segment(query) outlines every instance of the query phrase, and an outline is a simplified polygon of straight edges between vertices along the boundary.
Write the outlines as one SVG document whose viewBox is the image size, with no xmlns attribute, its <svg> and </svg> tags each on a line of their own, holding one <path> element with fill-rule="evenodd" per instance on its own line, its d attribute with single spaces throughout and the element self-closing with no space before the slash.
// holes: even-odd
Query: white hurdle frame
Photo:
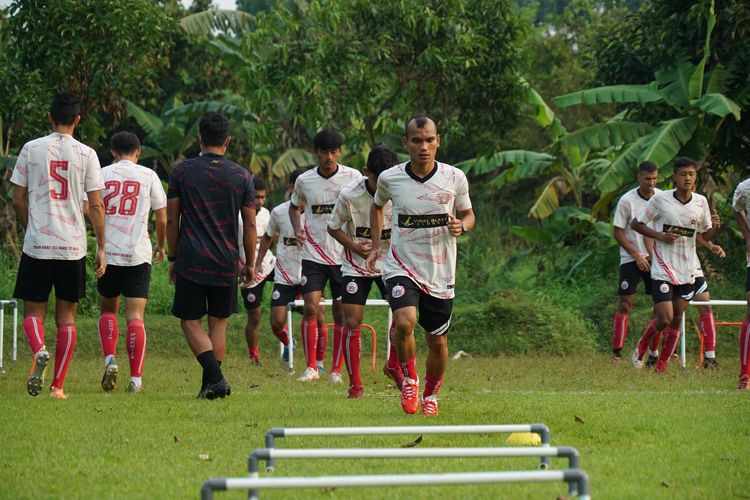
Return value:
<svg viewBox="0 0 750 500">
<path fill-rule="evenodd" d="M 204 482 L 201 491 L 201 500 L 212 500 L 214 491 L 245 489 L 249 490 L 272 489 L 309 488 L 388 486 L 415 486 L 424 485 L 429 486 L 455 484 L 479 484 L 521 482 L 554 482 L 561 481 L 577 483 L 578 499 L 583 500 L 590 500 L 589 478 L 585 472 L 579 469 L 558 471 L 530 471 L 418 474 L 338 476 L 267 478 L 213 478 Z"/>
<path fill-rule="evenodd" d="M 13 329 L 12 352 L 12 361 L 17 361 L 17 345 L 18 323 L 18 303 L 15 299 L 8 300 L 0 300 L 0 374 L 6 373 L 3 365 L 4 353 L 4 329 L 5 307 L 7 305 L 11 305 L 13 310 Z"/>
<path fill-rule="evenodd" d="M 704 306 L 747 306 L 747 300 L 710 300 L 708 301 L 692 301 L 688 303 L 689 305 Z M 686 323 L 685 316 L 687 312 L 687 308 L 682 316 L 680 328 L 681 332 L 680 359 L 682 368 L 686 368 Z"/>
<path fill-rule="evenodd" d="M 540 448 L 550 448 L 551 434 L 549 428 L 544 424 L 511 424 L 509 425 L 456 425 L 434 426 L 388 426 L 366 427 L 327 427 L 305 428 L 291 428 L 275 427 L 268 430 L 265 436 L 265 448 L 271 450 L 275 449 L 276 438 L 287 437 L 331 436 L 394 435 L 415 434 L 419 435 L 430 434 L 489 434 L 534 433 L 540 436 Z M 272 457 L 266 461 L 266 473 L 272 473 L 275 468 L 275 461 Z M 550 459 L 547 455 L 541 459 L 540 469 L 549 469 Z"/>
<path fill-rule="evenodd" d="M 288 303 L 287 306 L 287 321 L 289 336 L 289 358 L 287 367 L 291 373 L 293 370 L 293 359 L 294 343 L 292 339 L 294 335 L 292 308 L 294 306 L 304 306 L 304 300 L 299 299 Z M 382 299 L 368 299 L 366 302 L 366 306 L 386 306 L 388 311 L 388 318 L 387 329 L 390 328 L 392 321 L 392 312 L 387 301 Z M 388 330 L 386 330 L 386 356 L 390 349 L 390 339 L 388 334 Z M 320 302 L 320 306 L 332 306 L 333 300 L 327 299 Z M 280 353 L 283 353 L 284 344 L 280 342 Z"/>
</svg>

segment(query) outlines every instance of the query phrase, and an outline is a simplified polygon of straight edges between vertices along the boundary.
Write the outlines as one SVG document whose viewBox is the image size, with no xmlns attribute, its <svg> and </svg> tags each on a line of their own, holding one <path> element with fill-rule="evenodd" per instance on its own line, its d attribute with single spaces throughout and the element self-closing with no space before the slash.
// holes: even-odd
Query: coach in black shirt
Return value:
<svg viewBox="0 0 750 500">
<path fill-rule="evenodd" d="M 230 394 L 230 388 L 221 371 L 220 365 L 225 352 L 227 319 L 236 309 L 237 283 L 239 264 L 238 235 L 238 211 L 243 219 L 243 241 L 247 254 L 247 264 L 255 261 L 256 238 L 254 192 L 252 178 L 248 171 L 223 156 L 231 139 L 229 120 L 217 113 L 207 113 L 200 119 L 199 130 L 200 156 L 183 161 L 174 166 L 170 176 L 167 197 L 169 261 L 169 279 L 176 286 L 172 313 L 179 318 L 189 346 L 203 368 L 203 381 L 198 397 L 209 399 L 222 398 Z M 243 279 L 250 281 L 252 274 L 251 263 L 240 269 Z M 208 314 L 208 334 L 202 327 L 202 317 Z"/>
</svg>

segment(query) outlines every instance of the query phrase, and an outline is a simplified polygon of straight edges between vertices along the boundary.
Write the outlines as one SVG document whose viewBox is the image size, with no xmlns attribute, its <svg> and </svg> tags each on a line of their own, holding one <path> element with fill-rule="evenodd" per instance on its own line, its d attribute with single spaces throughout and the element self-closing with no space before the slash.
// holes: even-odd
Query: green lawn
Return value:
<svg viewBox="0 0 750 500">
<path fill-rule="evenodd" d="M 675 364 L 665 377 L 634 369 L 626 362 L 614 366 L 605 355 L 592 353 L 573 356 L 473 358 L 451 361 L 441 395 L 440 417 L 428 419 L 401 413 L 397 392 L 379 372 L 365 375 L 366 392 L 363 400 L 347 401 L 345 387 L 326 383 L 302 384 L 284 374 L 276 362 L 275 347 L 263 325 L 263 367 L 247 367 L 241 334 L 242 316 L 231 321 L 229 350 L 224 371 L 233 388 L 231 398 L 217 401 L 195 401 L 201 374 L 172 317 L 148 317 L 149 339 L 143 394 L 126 394 L 127 363 L 120 340 L 121 383 L 116 394 L 104 395 L 99 388 L 102 368 L 93 318 L 79 321 L 79 346 L 66 382 L 69 401 L 52 401 L 43 394 L 34 399 L 24 392 L 30 354 L 22 339 L 19 363 L 7 363 L 8 373 L 0 376 L 0 498 L 58 497 L 197 498 L 202 482 L 212 476 L 244 476 L 248 451 L 264 446 L 264 432 L 272 426 L 322 426 L 546 423 L 552 431 L 552 444 L 577 447 L 595 498 L 747 498 L 750 487 L 748 448 L 750 441 L 750 393 L 736 393 L 736 348 L 727 342 L 720 372 L 681 371 Z M 279 461 L 275 475 L 302 475 L 535 469 L 538 459 L 416 459 L 411 461 L 375 460 Z M 263 498 L 308 498 L 391 497 L 399 493 L 417 497 L 550 498 L 566 494 L 564 483 L 513 485 L 319 491 L 297 490 L 263 493 Z M 279 441 L 279 447 L 400 446 L 416 436 L 379 437 L 289 438 Z M 420 446 L 504 446 L 506 435 L 425 435 Z M 218 497 L 242 498 L 242 493 L 217 493 Z M 566 462 L 553 459 L 553 466 L 562 468 Z M 375 326 L 383 332 L 380 312 Z"/>
</svg>

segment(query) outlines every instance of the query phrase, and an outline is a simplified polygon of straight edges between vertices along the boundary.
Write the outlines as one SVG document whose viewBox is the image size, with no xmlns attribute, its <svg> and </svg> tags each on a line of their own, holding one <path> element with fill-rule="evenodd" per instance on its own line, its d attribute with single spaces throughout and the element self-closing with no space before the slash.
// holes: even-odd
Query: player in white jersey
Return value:
<svg viewBox="0 0 750 500">
<path fill-rule="evenodd" d="M 59 92 L 53 98 L 49 114 L 53 129 L 52 134 L 26 143 L 20 152 L 10 180 L 14 187 L 12 202 L 17 216 L 25 230 L 23 249 L 13 297 L 23 300 L 24 314 L 23 329 L 33 353 L 33 364 L 27 383 L 27 392 L 33 396 L 38 395 L 44 384 L 44 373 L 49 360 L 49 354 L 45 346 L 44 323 L 50 291 L 55 286 L 55 318 L 57 329 L 54 375 L 49 395 L 58 399 L 68 399 L 62 388 L 76 343 L 76 327 L 75 322 L 77 303 L 85 295 L 87 239 L 83 211 L 83 194 L 89 193 L 90 217 L 98 246 L 94 263 L 95 275 L 99 277 L 104 274 L 106 267 L 104 248 L 104 210 L 99 190 L 104 189 L 99 162 L 94 150 L 74 139 L 72 135 L 80 119 L 80 100 L 70 92 Z"/>
<path fill-rule="evenodd" d="M 152 246 L 148 227 L 150 211 L 154 211 L 157 245 L 153 252 L 154 263 L 158 264 L 163 261 L 165 253 L 166 225 L 166 194 L 158 175 L 152 169 L 137 164 L 141 151 L 139 138 L 131 132 L 118 132 L 111 137 L 111 152 L 116 162 L 102 170 L 105 189 L 103 201 L 105 206 L 105 228 L 107 236 L 105 247 L 108 264 L 106 272 L 98 281 L 100 312 L 98 331 L 104 357 L 105 369 L 101 384 L 104 392 L 115 391 L 119 368 L 115 356 L 119 333 L 117 315 L 120 294 L 125 297 L 125 314 L 127 326 L 126 348 L 130 367 L 130 380 L 127 392 L 140 392 L 142 387 L 142 374 L 145 355 L 146 335 L 144 321 L 151 274 Z"/>
<path fill-rule="evenodd" d="M 675 159 L 673 178 L 675 189 L 655 194 L 631 224 L 636 231 L 654 240 L 653 260 L 651 270 L 652 282 L 652 294 L 656 316 L 655 331 L 663 333 L 662 348 L 655 368 L 656 372 L 664 372 L 679 338 L 681 317 L 694 293 L 696 238 L 701 237 L 708 242 L 716 232 L 712 227 L 711 215 L 706 197 L 693 192 L 697 175 L 696 161 L 685 157 Z M 641 342 L 648 343 L 650 339 L 641 338 Z"/>
<path fill-rule="evenodd" d="M 378 175 L 399 162 L 395 152 L 382 146 L 375 146 L 369 154 L 365 171 L 365 176 L 344 188 L 339 195 L 328 223 L 328 232 L 343 246 L 342 267 L 345 288 L 342 301 L 346 331 L 344 354 L 349 378 L 348 398 L 356 399 L 363 395 L 363 386 L 360 373 L 361 329 L 366 301 L 373 283 L 377 285 L 383 297 L 387 295 L 380 271 L 385 256 L 389 250 L 392 219 L 392 205 L 389 201 L 384 207 L 384 222 L 381 233 L 379 253 L 382 259 L 376 263 L 378 269 L 374 271 L 368 269 L 366 259 L 372 250 L 372 241 L 370 229 L 370 211 L 377 185 Z M 404 378 L 399 369 L 393 376 L 397 383 Z M 398 366 L 397 361 L 389 356 L 390 360 Z M 390 373 L 386 361 L 386 375 Z M 396 351 L 392 343 L 391 350 Z"/>
<path fill-rule="evenodd" d="M 737 224 L 744 238 L 746 246 L 746 290 L 747 310 L 741 326 L 739 338 L 739 348 L 740 368 L 738 386 L 738 390 L 750 390 L 750 226 L 747 221 L 750 221 L 750 178 L 741 182 L 737 187 L 734 194 L 732 206 Z"/>
<path fill-rule="evenodd" d="M 261 315 L 261 306 L 265 285 L 268 280 L 273 280 L 273 274 L 275 259 L 273 253 L 267 251 L 260 263 L 260 268 L 255 270 L 253 281 L 248 283 L 240 282 L 241 293 L 247 313 L 247 319 L 245 327 L 245 333 L 250 363 L 257 366 L 260 362 L 259 345 L 259 330 Z M 256 256 L 270 219 L 270 213 L 264 206 L 266 198 L 266 185 L 262 178 L 254 176 L 253 181 L 255 191 L 257 243 L 256 248 Z M 240 260 L 244 266 L 245 259 L 244 246 L 240 239 Z"/>
<path fill-rule="evenodd" d="M 330 281 L 331 294 L 334 301 L 333 309 L 334 327 L 333 356 L 329 381 L 342 384 L 341 370 L 344 333 L 341 299 L 342 294 L 341 255 L 342 246 L 326 232 L 328 220 L 341 189 L 362 176 L 357 170 L 338 164 L 342 149 L 342 139 L 338 132 L 331 130 L 323 130 L 315 135 L 313 140 L 315 153 L 319 161 L 319 166 L 306 172 L 296 179 L 289 210 L 290 219 L 298 244 L 302 245 L 302 272 L 301 283 L 305 305 L 303 313 L 302 330 L 303 345 L 307 361 L 307 368 L 299 381 L 312 381 L 320 378 L 326 340 L 318 328 L 319 304 L 325 284 Z M 299 206 L 305 204 L 305 218 L 304 227 L 300 222 Z"/>
<path fill-rule="evenodd" d="M 441 140 L 434 121 L 426 115 L 417 115 L 408 122 L 403 143 L 410 156 L 410 162 L 392 167 L 380 175 L 371 212 L 372 251 L 367 261 L 370 268 L 374 269 L 379 258 L 380 236 L 383 224 L 383 208 L 390 199 L 393 204 L 393 222 L 391 246 L 383 266 L 383 273 L 396 328 L 396 348 L 404 376 L 402 387 L 401 406 L 406 413 L 415 413 L 419 406 L 419 379 L 416 368 L 416 347 L 413 330 L 417 322 L 417 307 L 420 325 L 426 330 L 428 349 L 425 388 L 422 399 L 422 415 L 438 415 L 437 395 L 447 363 L 448 352 L 447 335 L 450 325 L 455 286 L 456 250 L 455 238 L 474 228 L 475 218 L 469 196 L 469 188 L 465 173 L 454 167 L 434 160 Z"/>
<path fill-rule="evenodd" d="M 618 290 L 619 300 L 613 323 L 612 349 L 614 361 L 620 361 L 627 332 L 630 314 L 639 279 L 643 281 L 646 294 L 651 295 L 650 258 L 643 236 L 631 229 L 631 222 L 645 205 L 655 192 L 661 192 L 655 187 L 658 176 L 658 167 L 653 162 L 647 161 L 639 164 L 637 179 L 639 185 L 622 196 L 616 206 L 613 224 L 613 236 L 620 246 L 620 277 Z M 646 328 L 653 328 L 653 317 Z"/>
</svg>

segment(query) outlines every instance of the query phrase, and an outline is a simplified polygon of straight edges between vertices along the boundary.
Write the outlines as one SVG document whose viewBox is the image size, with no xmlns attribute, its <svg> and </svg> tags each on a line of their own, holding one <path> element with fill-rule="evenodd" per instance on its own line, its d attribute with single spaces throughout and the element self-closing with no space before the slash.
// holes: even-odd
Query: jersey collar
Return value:
<svg viewBox="0 0 750 500">
<path fill-rule="evenodd" d="M 636 188 L 637 195 L 642 199 L 646 201 L 649 201 L 649 199 L 642 195 L 639 188 Z"/>
<path fill-rule="evenodd" d="M 692 192 L 690 198 L 686 201 L 684 202 L 677 197 L 676 194 L 676 190 L 677 189 L 673 190 L 673 196 L 677 201 L 683 205 L 685 205 L 689 204 L 692 200 Z"/>
<path fill-rule="evenodd" d="M 411 162 L 407 162 L 405 169 L 406 173 L 413 179 L 418 182 L 423 183 L 427 182 L 430 179 L 435 175 L 438 169 L 438 165 L 436 161 L 432 170 L 424 177 L 420 177 L 415 174 L 414 173 L 411 168 Z"/>
<path fill-rule="evenodd" d="M 337 164 L 335 170 L 331 173 L 327 175 L 322 174 L 320 170 L 320 166 L 316 167 L 316 173 L 320 176 L 325 179 L 329 179 L 338 173 L 339 169 L 339 165 Z"/>
</svg>

